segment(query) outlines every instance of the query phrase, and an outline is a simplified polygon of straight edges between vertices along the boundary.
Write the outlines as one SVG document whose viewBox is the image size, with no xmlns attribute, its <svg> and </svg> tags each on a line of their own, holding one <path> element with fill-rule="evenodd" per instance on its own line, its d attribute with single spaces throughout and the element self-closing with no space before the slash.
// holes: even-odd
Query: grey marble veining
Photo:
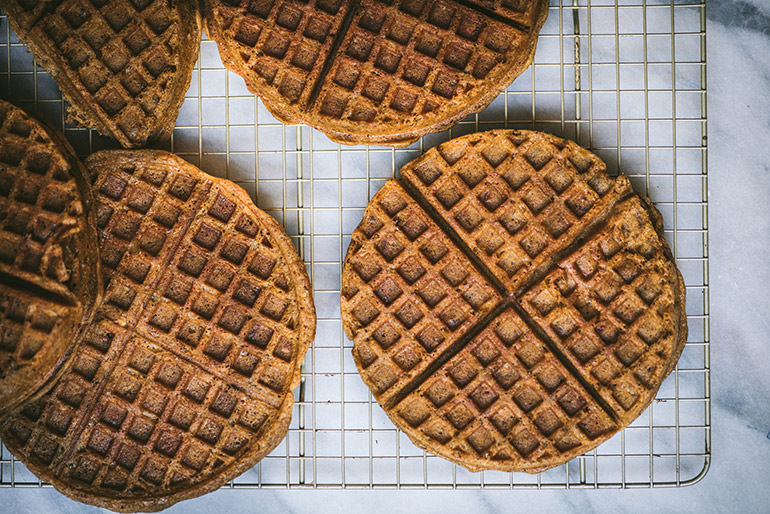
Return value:
<svg viewBox="0 0 770 514">
<path fill-rule="evenodd" d="M 414 512 L 719 512 L 770 513 L 770 330 L 770 299 L 767 286 L 770 281 L 770 108 L 770 2 L 766 0 L 734 1 L 709 1 L 708 14 L 709 203 L 711 314 L 712 430 L 712 466 L 704 479 L 695 485 L 678 489 L 630 490 L 450 491 L 262 490 L 239 494 L 225 489 L 172 507 L 169 513 L 248 512 L 346 512 L 391 513 L 407 510 Z M 53 490 L 0 489 L 0 512 L 95 512 L 99 510 L 69 500 Z"/>
</svg>

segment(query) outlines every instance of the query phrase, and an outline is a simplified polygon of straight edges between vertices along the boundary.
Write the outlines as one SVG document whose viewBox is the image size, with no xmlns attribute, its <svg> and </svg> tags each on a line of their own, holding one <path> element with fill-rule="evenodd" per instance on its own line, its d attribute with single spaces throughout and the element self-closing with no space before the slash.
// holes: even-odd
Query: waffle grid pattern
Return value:
<svg viewBox="0 0 770 514">
<path fill-rule="evenodd" d="M 19 24 L 46 48 L 56 49 L 62 56 L 64 80 L 70 81 L 85 90 L 81 93 L 88 105 L 96 111 L 96 122 L 83 112 L 72 111 L 73 118 L 88 127 L 97 122 L 99 128 L 110 132 L 126 147 L 141 146 L 158 135 L 156 109 L 164 103 L 164 91 L 174 88 L 172 82 L 187 81 L 186 77 L 175 78 L 171 75 L 178 69 L 183 74 L 186 68 L 181 52 L 186 30 L 174 16 L 178 7 L 159 0 L 75 0 L 58 4 L 51 10 L 49 1 L 35 0 L 28 2 L 19 2 L 16 8 L 20 13 Z M 58 67 L 58 57 L 51 60 Z"/>
<path fill-rule="evenodd" d="M 0 165 L 2 172 L 0 187 L 0 208 L 4 214 L 0 227 L 0 271 L 30 281 L 71 300 L 78 301 L 75 295 L 81 281 L 79 264 L 72 262 L 72 255 L 78 253 L 77 247 L 66 234 L 80 223 L 84 209 L 81 196 L 69 162 L 39 124 L 24 113 L 4 102 L 0 107 Z"/>
<path fill-rule="evenodd" d="M 440 158 L 427 159 L 420 164 L 402 172 L 440 214 L 445 221 L 468 243 L 472 250 L 511 292 L 517 291 L 528 271 L 541 265 L 555 252 L 569 244 L 583 226 L 592 222 L 628 189 L 615 188 L 604 167 L 589 154 L 561 141 L 529 140 L 523 135 L 501 135 L 479 142 L 466 141 L 439 149 Z"/>
<path fill-rule="evenodd" d="M 355 348 L 355 356 L 363 363 L 375 364 L 364 369 L 364 381 L 372 384 L 383 402 L 387 402 L 408 382 L 425 370 L 433 358 L 457 342 L 460 336 L 490 312 L 502 298 L 478 272 L 468 265 L 463 256 L 428 216 L 399 187 L 391 187 L 380 196 L 380 203 L 368 212 L 363 231 L 378 239 L 350 260 L 355 273 L 350 275 L 349 291 L 343 293 L 353 298 L 359 291 L 367 295 L 364 301 L 351 301 L 353 319 L 362 327 L 366 343 Z"/>
<path fill-rule="evenodd" d="M 276 121 L 235 75 L 224 70 L 213 41 L 203 40 L 200 59 L 168 148 L 212 174 L 234 180 L 251 194 L 259 206 L 282 222 L 305 258 L 319 311 L 318 338 L 308 354 L 303 397 L 298 391 L 288 438 L 259 465 L 230 484 L 236 491 L 251 488 L 472 488 L 501 489 L 660 487 L 683 486 L 699 481 L 710 463 L 708 246 L 706 180 L 704 96 L 706 63 L 700 53 L 706 40 L 704 1 L 690 0 L 672 6 L 638 2 L 582 1 L 574 9 L 569 2 L 552 1 L 550 16 L 540 35 L 534 65 L 483 112 L 462 121 L 452 129 L 403 149 L 337 146 L 309 127 L 287 127 Z M 341 265 L 350 235 L 371 197 L 401 166 L 442 141 L 475 131 L 502 127 L 543 130 L 574 140 L 598 154 L 613 175 L 621 168 L 639 191 L 649 195 L 666 220 L 665 233 L 687 282 L 689 342 L 678 365 L 647 412 L 628 428 L 590 453 L 556 469 L 536 475 L 495 472 L 470 473 L 414 447 L 377 406 L 350 359 L 352 344 L 341 334 L 338 306 Z M 81 156 L 112 145 L 97 133 L 63 124 L 64 104 L 51 78 L 37 67 L 0 16 L 0 95 L 11 97 L 26 108 L 39 110 L 63 130 Z M 0 457 L 0 487 L 38 487 L 44 485 L 6 451 Z M 577 40 L 582 50 L 578 66 L 571 52 Z M 578 16 L 579 35 L 575 36 L 573 13 Z M 579 89 L 574 86 L 576 69 L 580 71 Z M 587 50 L 589 41 L 594 51 L 590 59 Z"/>
<path fill-rule="evenodd" d="M 0 289 L 0 361 L 4 370 L 5 391 L 1 398 L 3 409 L 7 409 L 19 396 L 24 397 L 34 392 L 42 385 L 56 363 L 58 363 L 66 349 L 60 342 L 70 342 L 81 320 L 83 308 L 62 305 L 3 285 Z"/>
<path fill-rule="evenodd" d="M 329 74 L 334 85 L 326 89 L 314 111 L 320 115 L 365 122 L 396 120 L 434 111 L 461 92 L 469 90 L 483 82 L 505 53 L 516 47 L 525 36 L 502 23 L 482 19 L 478 13 L 459 5 L 449 5 L 440 0 L 394 2 L 390 4 L 376 0 L 365 0 L 360 6 L 340 47 L 341 58 L 335 59 Z"/>
<path fill-rule="evenodd" d="M 545 330 L 563 354 L 568 356 L 609 405 L 617 412 L 638 411 L 634 406 L 644 399 L 662 371 L 676 344 L 672 336 L 661 329 L 674 301 L 669 292 L 660 286 L 668 268 L 657 245 L 636 242 L 623 231 L 635 225 L 644 210 L 636 199 L 624 205 L 618 219 L 588 241 L 585 247 L 567 259 L 540 284 L 526 294 L 522 303 L 527 311 Z M 638 239 L 654 237 L 649 228 L 639 232 Z M 587 322 L 586 326 L 578 328 L 578 324 Z"/>
<path fill-rule="evenodd" d="M 449 434 L 459 430 L 452 447 L 469 455 L 489 453 L 494 460 L 506 461 L 518 457 L 535 461 L 555 456 L 572 449 L 587 437 L 598 437 L 602 432 L 613 428 L 615 424 L 595 403 L 556 358 L 529 331 L 509 308 L 418 389 L 416 397 L 404 405 L 400 413 L 411 426 L 420 426 L 429 437 L 436 435 L 450 442 Z M 438 409 L 424 420 L 414 414 L 431 411 L 429 402 Z M 507 336 L 517 332 L 523 335 L 511 343 Z"/>
<path fill-rule="evenodd" d="M 37 298 L 38 305 L 30 305 L 30 298 L 12 289 L 3 288 L 0 292 L 0 304 L 4 313 L 0 321 L 0 356 L 4 359 L 21 361 L 34 359 L 43 347 L 48 336 L 55 340 L 62 336 L 54 332 L 55 327 L 60 334 L 61 327 L 57 327 L 57 317 L 61 314 L 51 309 L 51 305 Z M 61 325 L 70 325 L 70 323 L 61 323 Z"/>
</svg>

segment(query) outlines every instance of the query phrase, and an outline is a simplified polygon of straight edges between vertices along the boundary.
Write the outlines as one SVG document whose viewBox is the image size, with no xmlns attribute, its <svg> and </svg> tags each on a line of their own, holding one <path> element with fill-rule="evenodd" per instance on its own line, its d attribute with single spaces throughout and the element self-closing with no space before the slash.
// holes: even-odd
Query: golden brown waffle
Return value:
<svg viewBox="0 0 770 514">
<path fill-rule="evenodd" d="M 435 148 L 402 168 L 400 181 L 389 181 L 372 200 L 352 238 L 342 274 L 342 318 L 345 331 L 354 342 L 353 354 L 361 376 L 389 417 L 419 446 L 474 471 L 485 469 L 538 472 L 563 463 L 595 447 L 634 420 L 649 405 L 665 377 L 672 371 L 687 339 L 684 285 L 663 235 L 661 217 L 646 198 L 634 193 L 626 177 L 611 178 L 599 158 L 573 143 L 539 132 L 498 130 L 461 137 Z"/>
<path fill-rule="evenodd" d="M 97 129 L 101 134 L 113 137 L 124 147 L 131 148 L 160 143 L 169 138 L 189 84 L 200 46 L 200 25 L 197 1 L 187 0 L 6 0 L 2 7 L 19 38 L 26 43 L 38 61 L 56 80 L 65 99 L 70 102 L 70 120 L 82 126 Z"/>
<path fill-rule="evenodd" d="M 72 365 L 48 395 L 13 415 L 2 427 L 2 440 L 32 471 L 72 498 L 118 511 L 158 511 L 180 500 L 211 491 L 254 465 L 284 439 L 294 404 L 292 390 L 301 381 L 300 364 L 315 332 L 315 313 L 305 267 L 279 223 L 255 207 L 244 190 L 227 181 L 212 178 L 174 155 L 157 151 L 104 151 L 87 159 L 89 170 L 98 174 L 95 184 L 100 247 L 106 285 L 105 300 L 97 313 L 97 321 L 87 330 L 77 346 Z"/>
<path fill-rule="evenodd" d="M 547 0 L 347 0 L 205 0 L 206 31 L 217 42 L 224 64 L 244 78 L 249 89 L 261 97 L 274 116 L 287 123 L 306 123 L 339 142 L 405 146 L 425 134 L 446 129 L 468 115 L 484 108 L 529 65 L 534 55 L 537 36 L 548 14 Z"/>
<path fill-rule="evenodd" d="M 65 362 L 81 324 L 88 322 L 101 295 L 92 196 L 85 171 L 66 142 L 38 121 L 11 104 L 0 100 L 0 417 L 45 386 Z"/>
</svg>

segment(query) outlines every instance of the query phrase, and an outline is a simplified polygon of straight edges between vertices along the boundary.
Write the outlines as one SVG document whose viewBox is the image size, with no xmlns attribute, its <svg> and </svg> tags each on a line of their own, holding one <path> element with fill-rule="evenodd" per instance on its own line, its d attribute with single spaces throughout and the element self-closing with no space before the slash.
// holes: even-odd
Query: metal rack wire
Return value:
<svg viewBox="0 0 770 514">
<path fill-rule="evenodd" d="M 619 488 L 687 486 L 706 475 L 711 460 L 707 188 L 705 7 L 704 0 L 551 0 L 549 19 L 541 32 L 534 64 L 483 112 L 470 116 L 445 133 L 429 135 L 405 149 L 338 145 L 305 126 L 286 126 L 275 120 L 245 87 L 241 78 L 224 70 L 214 43 L 206 39 L 168 148 L 215 176 L 230 178 L 247 190 L 261 207 L 283 223 L 305 261 L 314 286 L 318 320 L 317 338 L 307 356 L 289 435 L 273 453 L 227 486 L 233 488 Z M 462 134 L 500 127 L 533 128 L 568 137 L 600 154 L 612 171 L 628 174 L 637 190 L 647 193 L 664 216 L 666 234 L 687 284 L 688 343 L 678 364 L 647 411 L 623 431 L 593 451 L 562 466 L 539 474 L 490 472 L 472 473 L 418 449 L 390 423 L 358 376 L 339 317 L 340 267 L 352 232 L 371 196 L 405 163 L 436 144 Z M 39 112 L 60 126 L 81 155 L 113 144 L 92 131 L 64 124 L 64 103 L 54 82 L 33 60 L 0 15 L 0 96 Z M 45 487 L 3 447 L 0 456 L 0 487 Z"/>
</svg>

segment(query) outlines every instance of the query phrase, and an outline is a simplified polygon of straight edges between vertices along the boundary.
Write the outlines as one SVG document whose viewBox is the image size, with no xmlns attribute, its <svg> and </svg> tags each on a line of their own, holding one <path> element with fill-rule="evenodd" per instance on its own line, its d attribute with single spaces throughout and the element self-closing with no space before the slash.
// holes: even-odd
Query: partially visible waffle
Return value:
<svg viewBox="0 0 770 514">
<path fill-rule="evenodd" d="M 468 115 L 484 108 L 528 66 L 534 54 L 537 35 L 548 13 L 547 0 L 500 0 L 472 2 L 453 0 L 259 0 L 205 0 L 206 31 L 218 44 L 221 57 L 227 67 L 244 78 L 249 89 L 261 97 L 272 114 L 286 123 L 305 123 L 324 132 L 333 140 L 344 143 L 407 145 L 425 134 L 446 129 Z"/>
<path fill-rule="evenodd" d="M 353 356 L 364 381 L 395 424 L 420 447 L 473 470 L 489 469 L 536 472 L 556 466 L 597 446 L 637 418 L 650 403 L 664 379 L 673 370 L 687 338 L 684 285 L 664 237 L 661 217 L 646 198 L 634 193 L 626 177 L 610 178 L 598 157 L 568 141 L 538 132 L 499 130 L 455 138 L 402 167 L 400 181 L 390 181 L 373 197 L 352 237 L 342 275 L 342 319 L 346 333 L 354 341 Z M 442 252 L 432 253 L 428 241 L 441 241 Z M 463 310 L 463 324 L 446 323 Z M 420 316 L 399 316 L 407 305 Z M 476 293 L 466 296 L 470 281 Z M 459 294 L 469 305 L 453 300 Z M 429 333 L 421 327 L 438 327 Z"/>
<path fill-rule="evenodd" d="M 31 395 L 37 393 L 57 373 L 69 354 L 70 346 L 80 326 L 88 321 L 101 294 L 93 210 L 93 198 L 84 168 L 77 160 L 71 147 L 52 131 L 17 107 L 0 100 L 0 417 Z"/>
<path fill-rule="evenodd" d="M 96 175 L 97 225 L 106 286 L 104 303 L 97 312 L 97 319 L 79 340 L 71 366 L 48 395 L 16 412 L 2 426 L 3 443 L 34 472 L 64 493 L 80 501 L 120 511 L 158 511 L 178 501 L 211 491 L 254 465 L 284 439 L 294 403 L 292 390 L 300 383 L 300 364 L 315 332 L 315 314 L 306 269 L 279 223 L 255 207 L 244 190 L 227 181 L 212 178 L 174 155 L 157 151 L 104 151 L 88 158 L 88 169 Z"/>
<path fill-rule="evenodd" d="M 26 43 L 41 65 L 52 74 L 70 105 L 69 114 L 71 121 L 85 127 L 95 128 L 102 134 L 111 136 L 124 147 L 131 148 L 161 143 L 170 137 L 199 52 L 200 26 L 197 2 L 188 0 L 6 0 L 2 7 L 19 38 Z"/>
</svg>

